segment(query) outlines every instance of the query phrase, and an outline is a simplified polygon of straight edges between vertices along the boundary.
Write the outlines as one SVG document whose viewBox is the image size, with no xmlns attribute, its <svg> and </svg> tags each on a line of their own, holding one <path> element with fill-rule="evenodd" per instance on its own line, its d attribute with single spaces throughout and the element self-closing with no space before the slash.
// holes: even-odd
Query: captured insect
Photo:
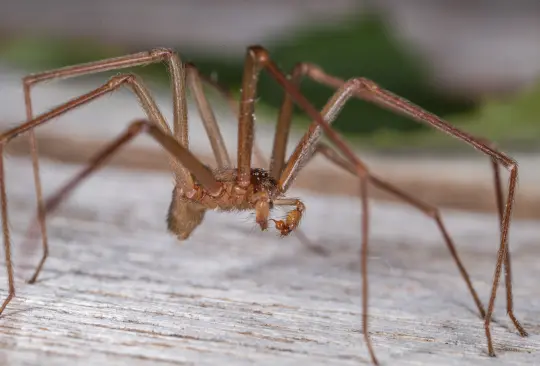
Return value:
<svg viewBox="0 0 540 366">
<path fill-rule="evenodd" d="M 358 178 L 362 213 L 360 225 L 361 236 L 362 313 L 363 333 L 373 364 L 378 364 L 368 331 L 368 280 L 367 262 L 369 223 L 368 186 L 372 184 L 400 198 L 434 220 L 469 290 L 484 321 L 489 355 L 495 356 L 490 329 L 490 324 L 502 268 L 505 266 L 507 313 L 522 337 L 528 335 L 514 315 L 510 260 L 507 243 L 518 173 L 517 162 L 496 149 L 484 139 L 474 137 L 454 127 L 447 122 L 383 88 L 372 81 L 362 77 L 344 80 L 325 73 L 318 65 L 299 62 L 288 75 L 281 71 L 263 46 L 252 46 L 247 49 L 242 80 L 241 100 L 237 103 L 238 131 L 237 165 L 233 166 L 211 107 L 203 91 L 203 82 L 207 81 L 192 64 L 183 64 L 176 52 L 164 48 L 67 67 L 27 76 L 23 81 L 27 122 L 0 135 L 0 199 L 9 293 L 0 309 L 0 314 L 15 295 L 3 159 L 6 143 L 26 131 L 30 138 L 39 215 L 33 225 L 41 231 L 43 255 L 29 283 L 36 281 L 48 255 L 48 246 L 45 221 L 46 215 L 55 209 L 67 195 L 131 140 L 142 134 L 149 134 L 170 156 L 170 165 L 176 179 L 168 214 L 168 229 L 180 240 L 186 240 L 201 223 L 207 210 L 254 210 L 257 224 L 265 231 L 271 223 L 283 237 L 297 229 L 306 208 L 303 201 L 285 196 L 297 175 L 315 154 L 320 154 Z M 331 125 L 347 102 L 352 96 L 367 101 L 433 127 L 466 143 L 490 157 L 493 169 L 501 234 L 489 305 L 486 312 L 457 253 L 456 249 L 437 208 L 417 199 L 373 174 Z M 132 122 L 126 130 L 93 157 L 85 168 L 47 200 L 43 201 L 34 128 L 48 121 L 116 90 L 125 85 L 133 91 L 147 115 L 147 119 Z M 68 78 L 124 68 L 163 62 L 168 65 L 173 95 L 173 120 L 172 131 L 151 94 L 140 79 L 132 74 L 118 74 L 101 86 L 35 117 L 32 112 L 31 88 L 38 83 L 53 79 Z M 255 168 L 252 164 L 254 145 L 254 105 L 257 95 L 258 78 L 262 71 L 266 72 L 281 86 L 285 93 L 276 128 L 269 168 Z M 186 89 L 192 92 L 207 133 L 216 161 L 216 167 L 211 169 L 202 163 L 189 149 Z M 320 112 L 301 94 L 299 84 L 304 76 L 337 90 Z M 292 118 L 293 103 L 297 104 L 313 121 L 291 155 L 286 159 L 286 149 Z M 276 206 L 292 207 L 281 221 L 270 218 L 271 210 Z M 505 202 L 500 174 L 501 165 L 511 173 Z M 332 144 L 321 142 L 323 132 Z"/>
</svg>

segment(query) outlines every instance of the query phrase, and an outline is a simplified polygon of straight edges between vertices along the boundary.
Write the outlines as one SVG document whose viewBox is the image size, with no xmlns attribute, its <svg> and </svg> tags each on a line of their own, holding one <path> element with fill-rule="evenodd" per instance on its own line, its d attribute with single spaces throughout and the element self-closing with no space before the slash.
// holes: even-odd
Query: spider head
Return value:
<svg viewBox="0 0 540 366">
<path fill-rule="evenodd" d="M 279 189 L 277 181 L 272 177 L 270 176 L 269 172 L 261 168 L 252 168 L 251 171 L 251 185 L 253 186 L 254 192 L 267 192 L 270 198 L 272 199 L 280 195 L 282 193 Z"/>
</svg>

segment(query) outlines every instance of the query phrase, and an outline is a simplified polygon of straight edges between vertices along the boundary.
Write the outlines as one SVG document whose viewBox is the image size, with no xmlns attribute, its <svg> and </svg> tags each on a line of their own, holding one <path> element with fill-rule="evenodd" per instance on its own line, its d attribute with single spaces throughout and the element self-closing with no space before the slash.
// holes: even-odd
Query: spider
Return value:
<svg viewBox="0 0 540 366">
<path fill-rule="evenodd" d="M 45 218 L 74 189 L 127 143 L 142 134 L 148 134 L 170 154 L 170 164 L 176 178 L 167 220 L 168 228 L 179 240 L 186 240 L 201 223 L 207 210 L 254 210 L 256 223 L 265 231 L 271 222 L 283 237 L 297 229 L 306 208 L 301 200 L 286 197 L 286 193 L 301 170 L 315 154 L 320 154 L 358 178 L 362 212 L 360 261 L 361 265 L 363 334 L 373 364 L 378 364 L 368 331 L 368 290 L 367 265 L 369 221 L 368 184 L 372 184 L 400 198 L 434 220 L 475 302 L 484 323 L 489 355 L 495 356 L 490 329 L 491 318 L 503 264 L 505 268 L 507 312 L 521 336 L 528 335 L 514 315 L 510 261 L 507 241 L 518 173 L 516 161 L 495 149 L 490 142 L 470 135 L 403 98 L 362 77 L 344 80 L 325 73 L 321 67 L 307 63 L 298 63 L 288 75 L 281 71 L 263 46 L 252 46 L 247 49 L 244 66 L 241 95 L 237 110 L 238 124 L 237 166 L 233 167 L 211 107 L 203 91 L 203 83 L 209 80 L 200 75 L 193 64 L 184 64 L 173 50 L 163 48 L 67 67 L 27 76 L 23 81 L 27 117 L 28 121 L 0 135 L 0 198 L 9 292 L 0 309 L 0 315 L 15 294 L 3 160 L 5 145 L 18 135 L 27 132 L 30 140 L 39 213 L 33 225 L 34 231 L 41 231 L 43 255 L 29 283 L 36 281 L 48 255 L 48 247 Z M 346 143 L 339 133 L 330 126 L 346 103 L 352 97 L 365 100 L 428 125 L 461 140 L 490 157 L 493 168 L 501 235 L 489 304 L 486 312 L 457 253 L 456 249 L 437 208 L 414 197 L 373 174 Z M 58 116 L 127 85 L 134 92 L 148 118 L 132 122 L 127 129 L 92 158 L 84 169 L 47 200 L 43 200 L 40 181 L 34 128 Z M 141 80 L 133 74 L 118 74 L 101 86 L 35 117 L 32 112 L 31 88 L 42 81 L 71 77 L 161 62 L 168 64 L 173 96 L 173 130 L 169 127 L 152 96 Z M 252 157 L 254 146 L 254 104 L 257 94 L 258 78 L 263 69 L 286 91 L 276 128 L 269 169 L 252 168 Z M 217 166 L 213 171 L 189 151 L 186 89 L 191 89 L 212 147 Z M 294 101 L 314 121 L 287 160 L 285 155 Z M 319 113 L 301 93 L 299 84 L 304 76 L 337 90 Z M 500 176 L 500 164 L 510 172 L 508 192 L 505 205 Z M 283 220 L 270 219 L 270 212 L 276 206 L 292 207 Z M 332 144 L 320 142 L 323 132 Z"/>
</svg>

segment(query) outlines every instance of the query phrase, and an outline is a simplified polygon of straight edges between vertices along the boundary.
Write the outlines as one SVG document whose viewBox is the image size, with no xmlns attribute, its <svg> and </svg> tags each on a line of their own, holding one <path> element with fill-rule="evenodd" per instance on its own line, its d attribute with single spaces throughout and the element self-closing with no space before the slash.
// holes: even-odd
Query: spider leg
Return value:
<svg viewBox="0 0 540 366">
<path fill-rule="evenodd" d="M 173 88 L 174 134 L 181 143 L 187 147 L 188 139 L 187 111 L 185 93 L 185 70 L 177 54 L 167 49 L 155 49 L 150 51 L 77 65 L 62 68 L 28 76 L 23 79 L 26 109 L 28 118 L 32 119 L 31 87 L 41 82 L 58 78 L 70 78 L 94 73 L 164 61 L 168 63 Z M 219 166 L 230 165 L 230 161 L 220 132 L 215 121 L 212 110 L 201 89 L 198 74 L 195 69 L 187 65 L 187 77 L 188 87 L 192 90 L 205 126 Z M 37 158 L 37 146 L 34 133 L 30 128 L 29 135 L 33 165 L 40 226 L 42 233 L 43 254 L 35 272 L 29 283 L 35 282 L 49 253 L 44 213 L 42 205 L 43 201 L 39 176 L 39 164 Z M 172 135 L 171 130 L 152 97 L 148 89 L 133 76 L 132 88 L 137 95 L 148 117 L 157 124 L 165 131 Z M 193 183 L 187 170 L 172 158 L 171 167 L 176 174 L 176 181 L 182 190 L 187 191 Z"/>
<path fill-rule="evenodd" d="M 354 166 L 327 145 L 320 142 L 321 134 L 321 128 L 314 122 L 298 144 L 295 150 L 286 165 L 283 171 L 284 177 L 280 179 L 280 183 L 285 191 L 289 188 L 289 185 L 300 171 L 304 165 L 308 163 L 315 153 L 322 153 L 326 158 L 357 176 Z M 366 171 L 369 181 L 380 188 L 390 192 L 421 210 L 435 221 L 443 237 L 448 248 L 452 255 L 461 274 L 464 279 L 483 320 L 485 316 L 485 309 L 480 299 L 471 282 L 470 277 L 460 259 L 452 239 L 449 234 L 444 225 L 438 209 L 421 201 L 375 177 L 370 173 Z M 347 102 L 354 94 L 347 91 L 347 85 L 342 85 L 333 95 L 320 113 L 328 124 L 333 123 Z M 296 69 L 301 71 L 304 74 L 309 74 L 310 67 L 306 64 L 299 64 Z M 292 103 L 292 99 L 288 98 L 287 103 Z"/>
<path fill-rule="evenodd" d="M 147 120 L 139 120 L 130 124 L 126 130 L 91 159 L 88 166 L 63 186 L 53 195 L 45 201 L 44 210 L 45 214 L 52 212 L 60 203 L 68 195 L 82 182 L 100 167 L 122 147 L 142 133 L 147 133 L 159 143 L 178 163 L 187 168 L 211 195 L 219 195 L 222 189 L 221 184 L 215 180 L 212 172 L 205 167 L 189 150 L 185 148 L 173 137 L 165 132 L 154 123 Z M 0 179 L 0 196 L 2 200 L 1 208 L 4 232 L 4 245 L 7 257 L 11 251 L 6 232 L 8 227 L 6 198 L 4 181 Z M 12 263 L 10 259 L 7 263 L 8 270 L 9 292 L 0 309 L 0 315 L 15 294 Z M 35 237 L 39 223 L 39 213 L 28 231 L 28 239 Z M 3 154 L 0 158 L 0 174 L 4 173 Z M 4 141 L 0 145 L 0 152 L 2 152 L 5 145 Z M 194 188 L 192 194 L 196 194 L 196 189 Z"/>
<path fill-rule="evenodd" d="M 52 213 L 67 196 L 77 188 L 83 181 L 89 177 L 105 164 L 112 156 L 128 143 L 138 136 L 144 133 L 149 135 L 180 164 L 188 169 L 195 177 L 209 194 L 217 196 L 221 193 L 222 189 L 221 183 L 214 178 L 213 173 L 192 154 L 189 150 L 184 147 L 172 136 L 168 134 L 148 120 L 137 120 L 129 124 L 125 131 L 99 151 L 96 155 L 91 158 L 86 167 L 77 174 L 59 189 L 45 201 L 45 210 L 46 214 Z M 39 219 L 37 216 L 28 230 L 27 239 L 33 239 L 37 233 L 37 228 Z M 197 194 L 197 188 L 195 188 L 193 194 Z"/>
<path fill-rule="evenodd" d="M 328 84 L 345 88 L 346 94 L 355 95 L 360 98 L 378 105 L 384 108 L 409 117 L 421 123 L 427 124 L 464 142 L 494 159 L 508 170 L 510 174 L 508 191 L 504 213 L 501 223 L 501 237 L 494 274 L 490 299 L 484 323 L 489 355 L 495 356 L 491 334 L 490 324 L 503 263 L 508 252 L 507 242 L 518 174 L 518 170 L 516 161 L 499 151 L 489 146 L 481 140 L 454 127 L 447 122 L 407 100 L 384 89 L 372 81 L 364 78 L 351 79 L 347 82 L 327 75 Z M 259 46 L 253 46 L 248 49 L 247 60 L 251 61 L 251 65 L 245 69 L 244 80 L 250 79 L 256 81 L 261 70 L 265 69 L 323 131 L 344 157 L 353 165 L 360 180 L 360 188 L 362 200 L 362 248 L 361 252 L 362 260 L 363 294 L 367 294 L 366 264 L 367 244 L 368 209 L 367 198 L 367 176 L 368 170 L 346 143 L 342 136 L 329 125 L 324 118 L 277 66 L 265 49 Z M 373 363 L 378 364 L 371 345 L 366 322 L 367 301 L 364 296 L 363 302 L 364 334 Z M 288 161 L 290 165 L 298 165 L 298 161 L 303 160 L 304 154 Z M 255 86 L 250 87 L 253 91 Z"/>
<path fill-rule="evenodd" d="M 138 98 L 149 119 L 165 133 L 169 134 L 170 130 L 151 95 L 144 85 L 134 76 L 130 74 L 113 76 L 108 82 L 93 90 L 56 107 L 12 129 L 0 134 L 0 143 L 3 147 L 11 140 L 23 133 L 31 131 L 36 127 L 48 121 L 82 105 L 90 102 L 102 96 L 112 92 L 124 85 L 129 86 L 130 88 Z M 189 192 L 193 191 L 193 184 L 191 175 L 189 170 L 180 165 L 177 161 L 171 160 L 174 171 L 176 171 L 178 181 L 182 183 L 182 188 L 185 192 Z M 5 198 L 5 177 L 4 172 L 0 172 L 0 197 L 2 200 L 2 220 L 8 224 L 7 200 Z M 43 255 L 33 275 L 29 281 L 31 283 L 35 282 L 45 262 L 48 255 L 48 245 L 45 245 Z M 9 230 L 4 228 L 4 245 L 9 248 L 11 244 Z M 6 250 L 6 260 L 8 272 L 12 271 L 10 250 Z M 41 228 L 41 215 L 38 209 L 38 216 Z M 8 274 L 8 282 L 11 282 L 12 274 Z M 14 286 L 9 283 L 10 290 Z M 175 170 L 180 166 L 182 169 Z M 3 148 L 0 152 L 3 155 Z M 4 159 L 1 155 L 0 159 Z"/>
<path fill-rule="evenodd" d="M 346 145 L 340 136 L 329 126 L 321 115 L 302 95 L 297 88 L 276 66 L 265 49 L 259 46 L 252 46 L 247 51 L 242 88 L 242 98 L 240 104 L 239 129 L 239 148 L 238 152 L 239 162 L 239 173 L 243 167 L 244 175 L 239 175 L 238 183 L 248 185 L 246 170 L 250 166 L 251 152 L 253 144 L 253 104 L 256 94 L 256 85 L 260 73 L 264 68 L 307 113 L 313 119 L 324 128 L 324 132 L 337 144 L 344 150 L 348 149 L 348 158 L 354 161 L 360 182 L 360 192 L 362 207 L 362 219 L 361 224 L 362 234 L 361 257 L 362 291 L 363 296 L 362 303 L 363 335 L 373 364 L 378 365 L 368 330 L 368 304 L 367 297 L 368 291 L 367 268 L 367 252 L 369 221 L 369 206 L 367 198 L 367 170 Z M 285 186 L 280 178 L 279 183 L 281 187 Z M 240 157 L 244 165 L 240 164 Z M 280 177 L 285 175 L 285 170 Z M 286 188 L 281 190 L 285 192 Z"/>
<path fill-rule="evenodd" d="M 215 89 L 226 100 L 233 115 L 238 119 L 239 113 L 239 102 L 230 91 L 229 89 L 217 82 L 211 78 L 203 74 L 199 74 L 197 70 L 197 76 L 200 80 L 202 82 Z M 257 136 L 254 136 L 253 148 L 254 156 L 258 159 L 261 166 L 266 166 L 267 164 L 261 149 L 260 149 L 255 140 Z M 186 66 L 189 76 L 190 68 L 197 68 L 192 64 L 187 64 Z"/>
<path fill-rule="evenodd" d="M 34 116 L 32 106 L 31 89 L 39 83 L 56 79 L 64 79 L 93 74 L 101 72 L 157 63 L 165 61 L 168 65 L 173 93 L 173 105 L 174 127 L 175 137 L 187 148 L 188 135 L 187 124 L 187 109 L 184 94 L 184 70 L 177 54 L 170 49 L 160 48 L 151 50 L 118 57 L 105 59 L 82 64 L 74 65 L 29 75 L 23 78 L 23 87 L 27 121 L 32 120 Z M 34 282 L 48 255 L 48 243 L 46 225 L 46 219 L 44 214 L 43 197 L 39 169 L 38 150 L 36 138 L 33 130 L 29 130 L 28 135 L 34 175 L 34 179 L 39 220 L 42 237 L 43 256 L 36 272 L 29 282 Z M 190 179 L 188 171 L 171 159 L 171 163 L 179 181 L 186 177 Z M 161 114 L 154 103 L 142 104 L 148 114 L 152 114 L 156 117 Z M 160 122 L 161 126 L 168 131 L 164 118 L 150 118 Z"/>
<path fill-rule="evenodd" d="M 173 118 L 174 132 L 175 136 L 183 145 L 187 144 L 188 135 L 187 126 L 187 110 L 184 93 L 185 87 L 185 72 L 181 61 L 178 55 L 172 50 L 165 48 L 157 48 L 149 51 L 145 51 L 127 55 L 59 68 L 26 76 L 23 80 L 23 85 L 27 117 L 27 121 L 33 118 L 31 95 L 31 88 L 40 83 L 56 79 L 65 79 L 94 74 L 102 72 L 152 64 L 164 62 L 168 64 L 173 95 Z M 32 131 L 30 131 L 28 136 L 32 136 Z"/>
<path fill-rule="evenodd" d="M 203 81 L 196 67 L 192 64 L 185 64 L 186 68 L 187 84 L 193 94 L 196 103 L 208 137 L 215 156 L 218 168 L 232 167 L 231 161 L 226 148 L 222 134 L 217 123 L 215 115 L 209 102 L 203 90 Z"/>
<path fill-rule="evenodd" d="M 496 291 L 500 277 L 501 267 L 504 263 L 507 306 L 507 313 L 521 336 L 527 336 L 527 333 L 514 314 L 510 259 L 508 245 L 508 235 L 511 213 L 513 207 L 515 188 L 517 180 L 517 163 L 510 158 L 494 148 L 494 144 L 482 138 L 476 138 L 457 129 L 441 119 L 406 100 L 382 88 L 370 80 L 361 78 L 345 81 L 329 75 L 316 65 L 305 64 L 306 74 L 318 82 L 334 88 L 343 88 L 347 85 L 353 89 L 348 92 L 361 99 L 371 102 L 380 106 L 434 127 L 469 144 L 491 157 L 499 216 L 501 228 L 501 240 L 490 299 L 487 313 L 488 317 L 484 316 L 487 341 L 490 355 L 494 355 L 489 326 L 494 306 Z M 502 186 L 500 176 L 500 165 L 505 166 L 510 172 L 510 184 L 507 199 L 506 209 L 504 208 Z"/>
<path fill-rule="evenodd" d="M 406 192 L 369 172 L 368 177 L 369 182 L 381 189 L 390 193 L 421 211 L 426 215 L 434 220 L 443 237 L 444 241 L 450 252 L 475 302 L 480 314 L 483 320 L 485 317 L 485 309 L 477 293 L 474 288 L 469 275 L 458 254 L 454 243 L 447 229 L 443 222 L 442 217 L 438 208 L 412 196 Z M 319 153 L 335 164 L 341 167 L 350 173 L 356 176 L 356 171 L 353 165 L 342 157 L 339 153 L 321 141 L 316 148 L 315 154 Z"/>
<path fill-rule="evenodd" d="M 369 179 L 372 184 L 392 194 L 417 208 L 435 221 L 441 232 L 448 248 L 450 251 L 457 265 L 459 270 L 467 285 L 479 310 L 481 317 L 485 319 L 485 310 L 474 288 L 467 272 L 459 257 L 454 244 L 443 222 L 438 208 L 415 198 L 409 194 L 385 181 L 371 174 L 370 173 Z M 513 300 L 511 283 L 510 258 L 510 253 L 507 253 L 504 264 L 505 268 L 505 277 L 507 296 L 507 311 L 509 316 L 522 336 L 528 335 L 521 325 L 519 321 L 513 313 Z M 341 157 L 336 151 L 326 144 L 321 142 L 316 146 L 315 154 L 320 153 L 329 160 L 351 173 L 356 176 L 354 168 L 349 162 Z M 496 161 L 492 161 L 496 191 L 497 204 L 499 216 L 501 224 L 504 211 L 502 185 L 500 179 L 500 171 L 499 166 Z"/>
<path fill-rule="evenodd" d="M 301 76 L 308 76 L 314 80 L 333 88 L 339 88 L 345 86 L 345 81 L 338 79 L 327 74 L 317 65 L 305 63 L 298 63 L 294 69 L 291 78 L 291 82 L 298 84 Z M 507 304 L 507 313 L 510 318 L 516 327 L 521 336 L 526 336 L 528 335 L 514 314 L 513 305 L 513 301 L 510 252 L 507 250 L 506 257 L 504 260 L 506 296 Z M 494 178 L 494 182 L 499 219 L 501 223 L 501 235 L 503 230 L 504 206 L 504 202 L 500 172 L 500 166 L 497 159 L 492 158 L 491 162 Z M 308 135 L 317 140 L 321 134 L 321 129 L 314 122 L 302 143 L 297 146 L 297 150 L 292 158 L 307 153 L 301 160 L 307 162 L 313 153 L 305 150 L 307 143 L 309 139 Z M 292 111 L 292 105 L 293 101 L 290 95 L 286 94 L 283 104 L 281 117 L 285 120 L 280 119 L 280 123 L 283 124 L 283 128 L 289 128 Z M 329 119 L 332 115 L 334 118 L 344 105 L 338 101 L 335 112 L 327 115 L 325 119 L 328 123 L 332 123 L 334 119 Z M 485 320 L 485 311 L 470 288 L 481 315 Z M 274 144 L 275 150 L 277 146 L 283 147 L 286 145 L 287 136 L 279 135 L 283 142 Z M 479 140 L 493 149 L 495 144 L 484 139 Z M 286 180 L 293 180 L 298 171 L 294 171 L 289 173 L 293 177 Z M 276 167 L 283 159 L 275 159 Z M 327 105 L 326 111 L 330 110 L 329 105 Z M 360 97 L 359 93 L 354 96 Z M 468 278 L 464 279 L 469 283 Z M 278 156 L 284 156 L 284 147 L 283 150 L 283 155 Z M 299 170 L 301 165 L 296 168 Z"/>
<path fill-rule="evenodd" d="M 245 58 L 242 83 L 241 91 L 242 91 L 238 112 L 238 139 L 237 160 L 238 168 L 237 185 L 245 189 L 250 185 L 251 177 L 251 163 L 254 141 L 254 106 L 256 98 L 258 79 L 262 66 L 258 59 L 259 56 L 255 49 L 249 48 Z"/>
<path fill-rule="evenodd" d="M 8 279 L 8 295 L 4 300 L 0 308 L 0 315 L 15 295 L 14 275 L 13 264 L 11 258 L 11 247 L 8 217 L 7 200 L 6 189 L 4 177 L 4 152 L 5 144 L 0 143 L 0 197 L 1 203 L 0 208 L 2 219 L 2 224 L 5 260 Z"/>
<path fill-rule="evenodd" d="M 294 105 L 291 96 L 284 92 L 284 98 L 280 109 L 275 135 L 269 171 L 272 177 L 277 180 L 279 179 L 285 166 L 285 161 L 286 149 L 291 126 L 293 110 Z M 304 62 L 299 64 L 295 65 L 290 75 L 290 82 L 299 87 L 302 78 L 308 71 Z"/>
<path fill-rule="evenodd" d="M 506 298 L 507 308 L 507 314 L 522 337 L 528 336 L 528 334 L 514 314 L 513 301 L 512 281 L 511 262 L 511 254 L 507 246 L 507 252 L 504 259 L 505 277 Z M 496 196 L 497 209 L 499 217 L 501 234 L 504 228 L 504 199 L 500 174 L 500 167 L 495 159 L 491 159 L 491 162 L 493 170 Z"/>
</svg>

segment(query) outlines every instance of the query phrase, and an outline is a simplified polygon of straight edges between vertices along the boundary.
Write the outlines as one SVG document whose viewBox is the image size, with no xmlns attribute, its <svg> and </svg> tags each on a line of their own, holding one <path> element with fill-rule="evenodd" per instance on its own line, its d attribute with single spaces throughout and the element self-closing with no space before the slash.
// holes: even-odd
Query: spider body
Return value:
<svg viewBox="0 0 540 366">
<path fill-rule="evenodd" d="M 238 183 L 238 169 L 234 168 L 214 169 L 213 174 L 220 187 L 217 193 L 209 193 L 203 185 L 199 184 L 194 177 L 194 189 L 190 195 L 183 193 L 180 186 L 176 186 L 173 191 L 172 199 L 167 216 L 167 222 L 169 231 L 176 235 L 179 240 L 186 240 L 197 227 L 202 223 L 206 210 L 227 211 L 239 211 L 254 210 L 256 214 L 256 221 L 262 230 L 267 230 L 270 210 L 274 207 L 274 201 L 285 197 L 278 183 L 267 170 L 260 168 L 251 168 L 250 181 L 245 188 Z M 296 209 L 289 212 L 285 220 L 273 220 L 281 235 L 287 235 L 297 227 L 304 209 L 300 201 Z"/>
<path fill-rule="evenodd" d="M 27 121 L 0 135 L 0 202 L 9 292 L 0 309 L 0 315 L 15 295 L 3 157 L 4 146 L 17 135 L 27 132 L 30 140 L 38 205 L 38 214 L 29 233 L 42 232 L 43 255 L 29 283 L 35 282 L 48 256 L 48 247 L 45 218 L 80 184 L 130 141 L 142 134 L 148 134 L 169 154 L 175 185 L 167 217 L 168 229 L 180 240 L 186 240 L 201 223 L 207 210 L 230 211 L 254 210 L 257 224 L 265 231 L 270 220 L 283 237 L 297 228 L 306 207 L 300 200 L 284 197 L 299 173 L 316 153 L 358 178 L 362 217 L 359 223 L 362 234 L 360 256 L 362 287 L 362 331 L 373 364 L 378 364 L 368 330 L 368 263 L 369 219 L 368 186 L 373 185 L 401 199 L 433 220 L 472 296 L 484 325 L 489 355 L 495 356 L 490 326 L 497 291 L 503 267 L 505 266 L 507 313 L 521 336 L 528 335 L 514 315 L 508 235 L 519 167 L 516 161 L 494 148 L 492 144 L 462 131 L 435 115 L 363 77 L 346 80 L 327 74 L 320 66 L 301 62 L 285 75 L 262 46 L 252 46 L 246 51 L 240 101 L 236 100 L 214 82 L 200 75 L 193 64 L 184 64 L 173 50 L 162 48 L 29 75 L 23 81 Z M 438 209 L 395 186 L 374 174 L 331 126 L 347 102 L 353 97 L 369 102 L 413 119 L 459 139 L 490 157 L 493 169 L 501 236 L 487 312 L 476 292 Z M 44 201 L 41 189 L 36 143 L 33 129 L 76 108 L 117 90 L 123 86 L 128 87 L 138 99 L 146 115 L 146 119 L 136 121 L 92 158 L 84 169 L 49 198 Z M 167 63 L 171 78 L 173 113 L 173 122 L 169 124 L 144 83 L 132 74 L 115 75 L 101 86 L 37 116 L 32 111 L 31 88 L 40 82 L 144 65 L 152 63 Z M 270 165 L 267 170 L 253 167 L 251 157 L 258 152 L 255 143 L 255 105 L 259 75 L 264 70 L 286 91 L 276 127 Z M 231 161 L 213 111 L 204 93 L 203 82 L 216 88 L 228 98 L 237 117 L 238 131 L 237 160 L 235 166 Z M 188 141 L 188 119 L 186 93 L 188 88 L 192 93 L 214 153 L 216 167 L 212 170 L 191 152 Z M 286 158 L 286 150 L 294 101 L 313 121 L 290 155 Z M 298 86 L 303 76 L 336 90 L 320 112 L 302 94 Z M 269 219 L 270 210 L 277 205 L 292 207 L 283 220 Z M 501 166 L 510 172 L 509 186 L 505 197 L 500 175 Z M 307 241 L 300 230 L 295 230 L 301 241 Z M 319 140 L 323 133 L 332 145 Z"/>
</svg>

